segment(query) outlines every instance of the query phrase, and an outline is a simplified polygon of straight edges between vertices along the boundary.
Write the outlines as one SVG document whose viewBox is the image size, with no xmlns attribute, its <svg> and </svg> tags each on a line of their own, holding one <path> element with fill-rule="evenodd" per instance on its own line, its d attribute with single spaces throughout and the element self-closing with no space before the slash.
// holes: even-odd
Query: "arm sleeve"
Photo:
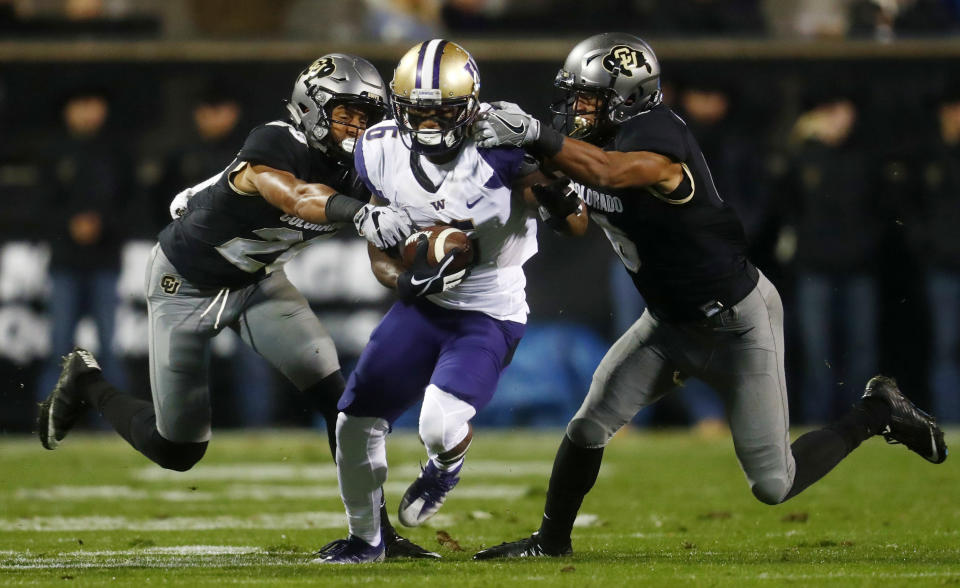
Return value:
<svg viewBox="0 0 960 588">
<path fill-rule="evenodd" d="M 501 186 L 511 186 L 516 179 L 534 171 L 524 164 L 524 150 L 514 147 L 497 147 L 488 149 L 478 148 L 479 156 L 493 169 L 494 175 L 486 182 L 486 187 L 496 187 L 493 183 L 497 183 Z"/>
<path fill-rule="evenodd" d="M 276 169 L 289 172 L 298 177 L 306 177 L 309 169 L 309 154 L 307 145 L 302 133 L 285 123 L 279 122 L 258 126 L 250 132 L 237 156 L 237 160 L 247 162 L 253 165 L 263 165 Z"/>
<path fill-rule="evenodd" d="M 658 153 L 670 158 L 676 162 L 684 162 L 689 159 L 690 151 L 688 147 L 686 127 L 682 120 L 668 110 L 655 110 L 639 116 L 624 123 L 624 128 L 615 141 L 614 148 L 618 152 L 641 151 L 648 151 Z"/>
</svg>

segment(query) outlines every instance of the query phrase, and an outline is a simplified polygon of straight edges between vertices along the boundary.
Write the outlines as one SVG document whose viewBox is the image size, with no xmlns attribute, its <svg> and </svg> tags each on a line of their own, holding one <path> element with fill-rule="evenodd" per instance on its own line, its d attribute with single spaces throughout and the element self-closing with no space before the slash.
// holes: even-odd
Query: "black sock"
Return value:
<svg viewBox="0 0 960 588">
<path fill-rule="evenodd" d="M 849 451 L 853 451 L 866 439 L 881 432 L 890 421 L 890 407 L 883 399 L 871 397 L 861 399 L 854 403 L 849 411 L 835 422 L 825 427 L 834 431 L 842 437 Z"/>
<path fill-rule="evenodd" d="M 396 531 L 389 519 L 388 513 L 384 502 L 381 503 L 380 512 L 380 520 L 381 536 L 384 541 L 396 536 Z"/>
<path fill-rule="evenodd" d="M 110 384 L 99 373 L 86 376 L 86 380 L 82 382 L 82 388 L 90 405 L 101 414 L 126 441 L 139 452 L 162 467 L 179 471 L 190 469 L 205 453 L 208 442 L 190 443 L 181 443 L 169 441 L 160 435 L 156 427 L 156 416 L 152 403 L 123 393 Z"/>
<path fill-rule="evenodd" d="M 847 413 L 838 420 L 824 428 L 806 433 L 797 439 L 791 446 L 796 465 L 794 481 L 784 501 L 795 496 L 824 476 L 866 439 L 880 432 L 886 425 L 890 417 L 890 408 L 882 399 L 866 398 L 856 402 Z"/>
<path fill-rule="evenodd" d="M 87 374 L 80 383 L 87 400 L 91 407 L 102 415 L 125 440 L 139 450 L 135 439 L 148 437 L 155 426 L 155 417 L 151 424 L 147 425 L 140 419 L 133 418 L 145 412 L 154 415 L 152 403 L 123 393 L 104 379 L 100 373 Z M 135 429 L 145 426 L 147 430 L 139 431 Z"/>
<path fill-rule="evenodd" d="M 593 486 L 599 473 L 604 448 L 582 448 L 573 443 L 565 434 L 556 456 L 549 484 L 544 514 L 539 532 L 542 545 L 549 551 L 561 551 L 569 546 L 574 521 L 585 496 Z"/>
<path fill-rule="evenodd" d="M 337 370 L 303 391 L 303 393 L 315 411 L 320 413 L 325 420 L 329 446 L 334 460 L 336 460 L 336 425 L 338 414 L 337 404 L 345 388 L 345 382 L 341 372 Z"/>
</svg>

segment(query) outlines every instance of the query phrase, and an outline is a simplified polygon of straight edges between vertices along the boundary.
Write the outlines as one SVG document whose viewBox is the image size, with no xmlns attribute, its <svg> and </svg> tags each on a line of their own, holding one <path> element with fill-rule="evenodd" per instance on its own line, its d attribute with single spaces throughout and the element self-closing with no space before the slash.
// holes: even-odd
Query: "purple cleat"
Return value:
<svg viewBox="0 0 960 588">
<path fill-rule="evenodd" d="M 338 539 L 328 544 L 315 553 L 316 558 L 310 563 L 325 564 L 350 564 L 382 562 L 385 557 L 385 544 L 382 540 L 377 546 L 372 546 L 353 534 L 346 539 Z"/>
<path fill-rule="evenodd" d="M 404 525 L 410 527 L 419 526 L 434 515 L 440 508 L 444 502 L 446 496 L 456 485 L 459 481 L 458 475 L 462 467 L 462 463 L 456 469 L 449 471 L 440 470 L 431 459 L 418 477 L 410 486 L 405 493 L 400 503 L 398 515 L 400 522 Z"/>
</svg>

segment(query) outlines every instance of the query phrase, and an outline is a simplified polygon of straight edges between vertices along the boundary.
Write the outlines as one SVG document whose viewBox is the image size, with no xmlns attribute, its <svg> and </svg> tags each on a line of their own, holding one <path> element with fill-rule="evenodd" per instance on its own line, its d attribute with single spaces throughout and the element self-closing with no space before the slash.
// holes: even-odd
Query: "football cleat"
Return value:
<svg viewBox="0 0 960 588">
<path fill-rule="evenodd" d="M 456 485 L 459 481 L 458 474 L 462 467 L 462 462 L 456 469 L 449 471 L 440 470 L 431 459 L 421 471 L 420 475 L 407 489 L 400 502 L 398 516 L 401 523 L 406 526 L 411 527 L 419 526 L 433 516 L 440 508 L 444 502 L 446 496 Z"/>
<path fill-rule="evenodd" d="M 544 546 L 538 532 L 534 532 L 530 537 L 516 541 L 502 544 L 477 552 L 474 556 L 473 560 L 485 560 L 507 558 L 546 557 L 559 557 L 573 555 L 572 547 L 568 541 L 565 546 L 558 550 L 548 549 Z"/>
<path fill-rule="evenodd" d="M 381 528 L 381 531 L 385 548 L 385 559 L 409 558 L 432 559 L 441 559 L 440 554 L 428 550 L 397 534 L 392 527 L 388 529 Z"/>
<path fill-rule="evenodd" d="M 902 444 L 932 463 L 941 464 L 948 456 L 943 432 L 938 426 L 935 418 L 919 409 L 901 393 L 895 381 L 891 378 L 879 375 L 868 380 L 863 398 L 877 398 L 885 401 L 890 408 L 891 414 L 889 423 L 881 433 L 889 444 Z"/>
<path fill-rule="evenodd" d="M 76 348 L 63 357 L 61 374 L 54 388 L 48 396 L 39 406 L 37 423 L 39 436 L 43 447 L 49 450 L 54 450 L 89 407 L 78 387 L 78 378 L 84 375 L 101 371 L 99 364 L 90 352 L 80 348 Z"/>
<path fill-rule="evenodd" d="M 385 545 L 382 540 L 376 547 L 351 534 L 347 539 L 338 539 L 326 545 L 313 555 L 317 556 L 310 563 L 325 564 L 350 564 L 382 562 L 385 556 Z"/>
</svg>

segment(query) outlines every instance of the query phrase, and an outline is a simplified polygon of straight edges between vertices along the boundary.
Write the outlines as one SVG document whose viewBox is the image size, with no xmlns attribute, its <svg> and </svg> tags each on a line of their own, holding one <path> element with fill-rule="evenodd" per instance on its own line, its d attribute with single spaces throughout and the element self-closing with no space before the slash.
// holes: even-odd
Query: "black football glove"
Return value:
<svg viewBox="0 0 960 588">
<path fill-rule="evenodd" d="M 559 220 L 563 220 L 569 215 L 577 212 L 581 206 L 581 201 L 571 182 L 568 178 L 560 178 L 548 184 L 533 184 L 531 189 L 537 201 L 550 217 L 554 217 Z"/>
<path fill-rule="evenodd" d="M 399 276 L 397 282 L 397 289 L 401 299 L 409 301 L 421 296 L 440 293 L 456 286 L 469 275 L 469 268 L 453 271 L 449 268 L 455 257 L 461 250 L 457 248 L 451 249 L 434 268 L 429 265 L 427 259 L 429 244 L 429 239 L 425 234 L 418 237 L 416 254 L 411 268 Z"/>
</svg>

